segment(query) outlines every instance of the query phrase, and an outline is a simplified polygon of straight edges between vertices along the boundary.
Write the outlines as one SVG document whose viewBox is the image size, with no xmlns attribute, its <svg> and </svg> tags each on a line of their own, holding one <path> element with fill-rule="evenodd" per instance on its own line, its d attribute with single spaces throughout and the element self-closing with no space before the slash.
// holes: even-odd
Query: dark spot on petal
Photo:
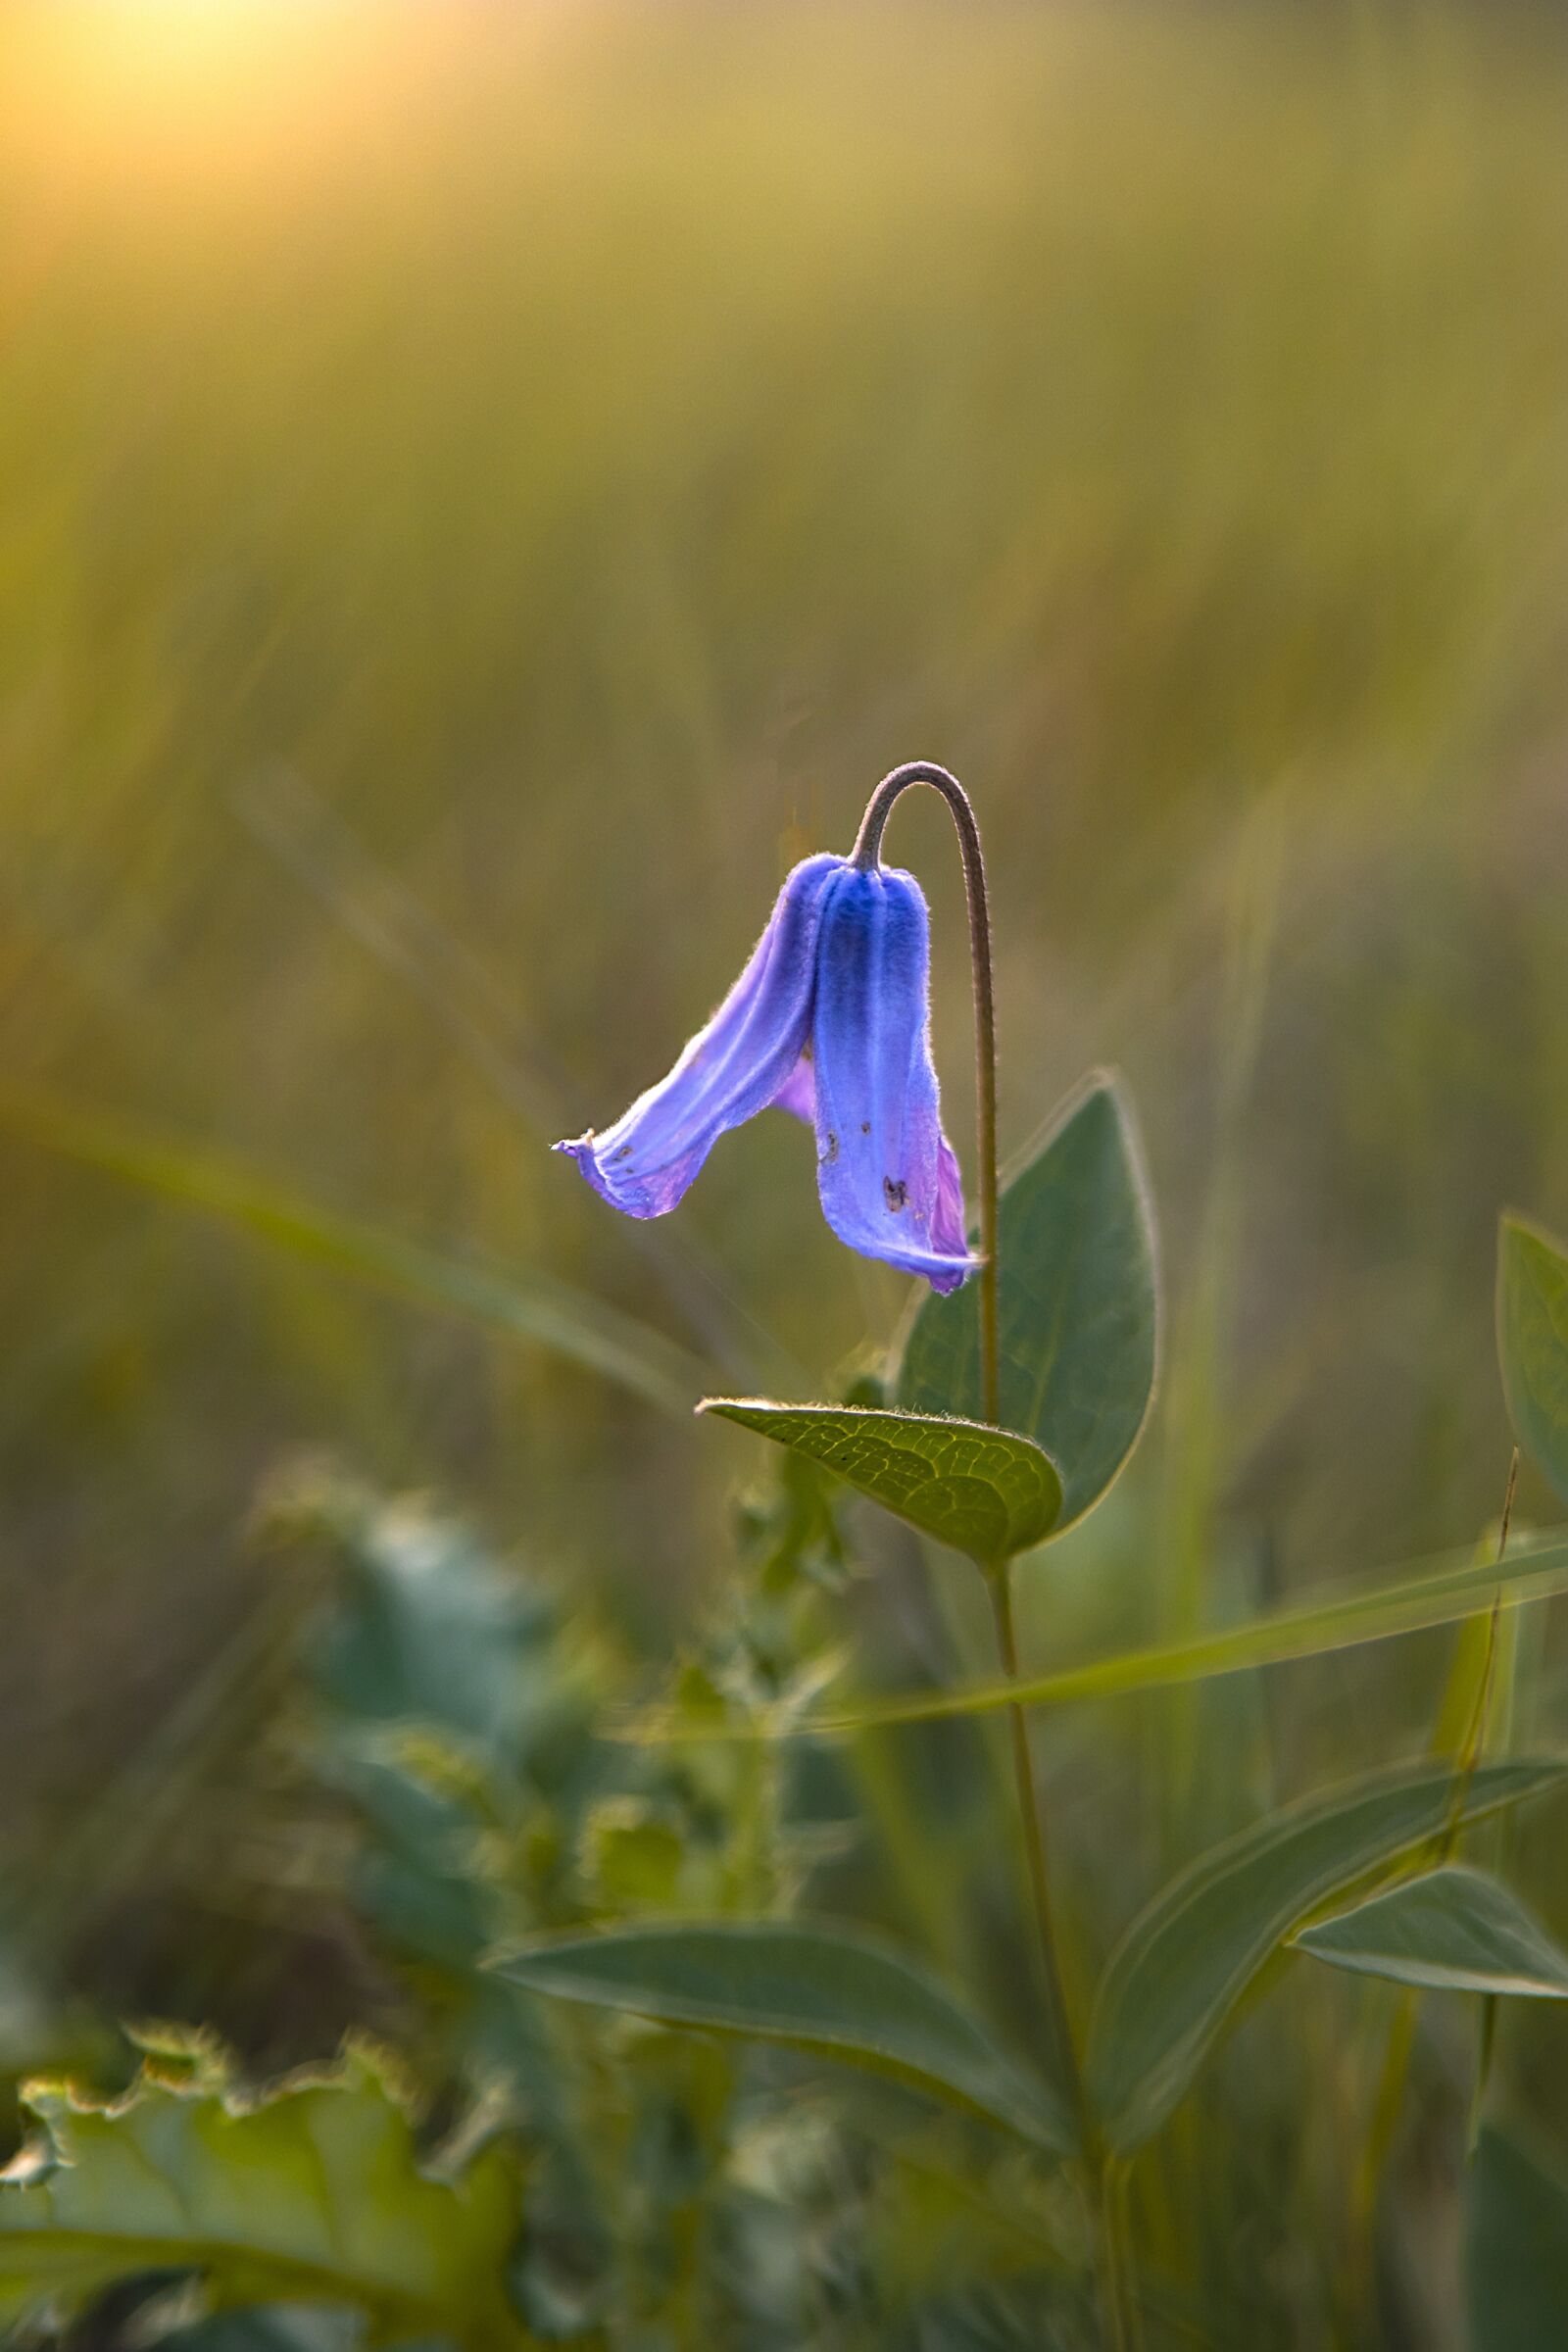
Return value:
<svg viewBox="0 0 1568 2352">
<path fill-rule="evenodd" d="M 889 1177 L 884 1179 L 884 1189 L 886 1200 L 891 1211 L 898 1212 L 906 1205 L 907 1191 L 906 1182 Z"/>
<path fill-rule="evenodd" d="M 870 1121 L 862 1121 L 860 1128 L 861 1135 L 868 1135 L 871 1131 L 871 1125 Z"/>
<path fill-rule="evenodd" d="M 630 1156 L 633 1147 L 628 1143 L 621 1148 L 614 1155 L 612 1164 L 618 1164 Z"/>
<path fill-rule="evenodd" d="M 821 1156 L 824 1164 L 831 1164 L 838 1157 L 839 1146 L 837 1134 L 831 1131 L 827 1135 L 825 1147 Z"/>
</svg>

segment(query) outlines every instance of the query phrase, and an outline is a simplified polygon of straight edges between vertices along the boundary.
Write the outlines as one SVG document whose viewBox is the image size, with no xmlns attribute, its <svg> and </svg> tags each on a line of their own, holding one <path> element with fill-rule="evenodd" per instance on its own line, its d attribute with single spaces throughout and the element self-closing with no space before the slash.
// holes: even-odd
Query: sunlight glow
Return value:
<svg viewBox="0 0 1568 2352">
<path fill-rule="evenodd" d="M 345 135 L 374 123 L 400 92 L 414 86 L 444 43 L 441 12 L 402 12 L 359 0 L 79 0 L 77 4 L 21 9 L 4 29 L 9 146 L 30 163 L 97 175 L 130 171 L 139 184 L 220 184 L 254 174 L 290 176 L 329 161 Z"/>
</svg>

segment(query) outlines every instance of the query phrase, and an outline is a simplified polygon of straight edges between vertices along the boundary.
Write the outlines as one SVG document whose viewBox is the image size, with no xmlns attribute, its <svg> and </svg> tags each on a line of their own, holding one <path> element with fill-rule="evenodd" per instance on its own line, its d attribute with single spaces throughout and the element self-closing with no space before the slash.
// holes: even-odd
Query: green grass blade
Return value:
<svg viewBox="0 0 1568 2352">
<path fill-rule="evenodd" d="M 1344 1592 L 1189 1640 L 1148 1645 L 1010 1684 L 993 1681 L 948 1691 L 919 1691 L 795 1721 L 792 1732 L 831 1735 L 1001 1711 L 1015 1701 L 1036 1705 L 1058 1705 L 1117 1696 L 1316 1656 L 1458 1621 L 1487 1605 L 1500 1589 L 1505 1609 L 1568 1590 L 1568 1540 L 1516 1550 L 1503 1565 L 1476 1564 L 1471 1553 L 1459 1567 L 1359 1591 Z"/>
<path fill-rule="evenodd" d="M 1075 2141 L 1068 2108 L 1061 2094 L 995 2043 L 986 2029 L 943 1987 L 895 1949 L 858 1930 L 772 1921 L 723 1921 L 616 1930 L 529 1948 L 495 1963 L 502 1977 L 532 1991 L 729 2035 L 767 2040 L 883 2074 L 1062 2153 Z"/>
<path fill-rule="evenodd" d="M 1039 1446 L 1011 1432 L 956 1418 L 845 1406 L 788 1405 L 758 1399 L 709 1398 L 697 1409 L 728 1420 L 805 1454 L 922 1532 L 990 1569 L 1042 1542 L 1061 1513 L 1062 1490 L 1054 1465 Z"/>
<path fill-rule="evenodd" d="M 1500 1227 L 1496 1309 L 1499 1363 L 1511 1419 L 1522 1446 L 1542 1467 L 1560 1495 L 1568 1501 L 1568 1255 L 1544 1234 L 1517 1217 L 1504 1216 Z"/>
<path fill-rule="evenodd" d="M 1492 1876 L 1461 1865 L 1446 1865 L 1385 1889 L 1346 1911 L 1303 1927 L 1291 1939 L 1294 1946 L 1337 1967 L 1416 1987 L 1520 1997 L 1568 1999 L 1568 1956 L 1517 1895 Z"/>
<path fill-rule="evenodd" d="M 1181 2100 L 1242 1996 L 1284 1938 L 1321 1903 L 1443 1829 L 1453 1803 L 1452 1770 L 1425 1762 L 1371 1774 L 1346 1788 L 1310 1796 L 1250 1828 L 1183 1872 L 1135 1921 L 1107 1965 L 1095 2003 L 1086 2055 L 1086 2076 L 1092 2104 L 1116 2151 L 1129 2154 L 1158 2127 Z M 1560 1783 L 1568 1776 L 1568 1759 L 1542 1758 L 1488 1765 L 1474 1775 L 1465 1793 L 1463 1819 L 1474 1821 Z"/>
<path fill-rule="evenodd" d="M 374 1224 L 321 1208 L 241 1163 L 186 1145 L 118 1116 L 6 1089 L 0 1092 L 0 1130 L 186 1205 L 384 1293 L 466 1318 L 568 1358 L 684 1419 L 712 1376 L 706 1366 L 658 1333 L 570 1286 L 534 1272 L 504 1268 L 478 1257 L 440 1250 Z"/>
</svg>

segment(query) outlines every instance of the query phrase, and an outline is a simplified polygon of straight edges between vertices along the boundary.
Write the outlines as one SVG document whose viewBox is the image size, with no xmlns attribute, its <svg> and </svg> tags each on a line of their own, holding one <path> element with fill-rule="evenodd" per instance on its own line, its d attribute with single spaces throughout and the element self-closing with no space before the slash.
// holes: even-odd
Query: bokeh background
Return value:
<svg viewBox="0 0 1568 2352">
<path fill-rule="evenodd" d="M 367 1288 L 41 1144 L 39 1102 L 109 1114 L 377 1228 L 579 1285 L 710 1361 L 715 1385 L 816 1392 L 898 1327 L 904 1285 L 841 1251 L 816 1213 L 808 1138 L 772 1117 L 726 1141 L 676 1221 L 634 1232 L 546 1151 L 657 1077 L 737 969 L 792 858 L 848 842 L 878 774 L 914 755 L 949 761 L 978 802 L 995 878 L 1004 1146 L 1018 1147 L 1091 1064 L 1119 1064 L 1138 1102 L 1162 1229 L 1169 1318 L 1158 1417 L 1133 1474 L 1029 1602 L 1030 1648 L 1042 1658 L 1472 1541 L 1499 1505 L 1508 1450 L 1490 1328 L 1494 1217 L 1505 1202 L 1568 1224 L 1568 18 L 1510 6 L 724 5 L 309 6 L 282 0 L 111 0 L 9 9 L 0 29 L 0 1577 L 4 1850 L 100 1992 L 209 2008 L 267 2049 L 319 2038 L 269 2021 L 295 1974 L 256 1959 L 259 1882 L 287 1886 L 287 1858 L 237 1829 L 252 1633 L 272 1570 L 247 1532 L 258 1488 L 303 1446 L 386 1486 L 447 1495 L 653 1662 L 664 1658 L 722 1579 L 741 1438 L 670 1419 L 547 1351 Z M 939 1057 L 958 1137 L 973 1114 L 961 896 L 940 808 L 905 805 L 892 837 L 934 902 Z M 1441 1656 L 1419 1642 L 1377 1686 L 1379 1752 L 1426 1720 Z M 1292 1685 L 1302 1723 L 1362 1669 L 1329 1661 Z M 222 1890 L 192 1824 L 206 1807 L 221 1826 Z M 170 1886 L 197 1917 L 170 1948 Z"/>
</svg>

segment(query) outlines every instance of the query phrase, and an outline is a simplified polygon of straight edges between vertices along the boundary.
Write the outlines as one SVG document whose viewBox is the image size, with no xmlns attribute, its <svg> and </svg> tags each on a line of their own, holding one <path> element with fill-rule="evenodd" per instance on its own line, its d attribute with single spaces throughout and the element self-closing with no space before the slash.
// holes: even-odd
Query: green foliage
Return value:
<svg viewBox="0 0 1568 2352">
<path fill-rule="evenodd" d="M 1516 1217 L 1503 1217 L 1500 1230 L 1497 1280 L 1497 1337 L 1503 1383 L 1512 1421 L 1521 1443 L 1544 1469 L 1561 1496 L 1568 1501 L 1568 1256 L 1544 1234 Z"/>
<path fill-rule="evenodd" d="M 919 1530 L 990 1568 L 1038 1544 L 1054 1529 L 1062 1508 L 1062 1489 L 1054 1464 L 1038 1446 L 1010 1432 L 966 1420 L 849 1406 L 782 1405 L 761 1400 L 710 1398 L 700 1407 L 805 1454 Z"/>
<path fill-rule="evenodd" d="M 894 2077 L 1058 2152 L 1073 2146 L 1071 2119 L 1057 2094 L 996 2045 L 981 2024 L 905 1956 L 860 1933 L 827 1925 L 741 1921 L 627 1930 L 530 1949 L 496 1963 L 502 1975 L 514 1984 L 564 1999 L 611 2007 L 704 2031 L 772 2041 Z"/>
<path fill-rule="evenodd" d="M 1289 1939 L 1297 1948 L 1345 1969 L 1423 1988 L 1557 1999 L 1568 1998 L 1568 1956 L 1519 1898 L 1496 1879 L 1473 1869 L 1452 1864 L 1401 1882 L 1344 1911 L 1308 1924 Z"/>
<path fill-rule="evenodd" d="M 980 1591 L 885 1544 L 869 1577 L 841 1481 L 783 1448 L 745 1502 L 734 1569 L 712 1555 L 735 1450 L 692 1433 L 700 1394 L 838 1395 L 822 1372 L 896 1329 L 903 1286 L 847 1258 L 816 1214 L 807 1138 L 778 1119 L 728 1140 L 676 1218 L 618 1222 L 545 1150 L 654 1076 L 737 963 L 790 857 L 850 841 L 862 786 L 897 750 L 948 746 L 979 804 L 995 895 L 1004 1133 L 1020 1135 L 1076 1056 L 1114 1051 L 1134 1074 L 1172 1240 L 1164 1425 L 1096 1511 L 1142 1415 L 1156 1335 L 1127 1120 L 1101 1088 L 1008 1195 L 1009 1421 L 1060 1467 L 1067 1498 L 1018 1611 L 1071 2006 L 1136 1900 L 1226 1832 L 1426 1739 L 1446 1623 L 1491 1601 L 1491 1569 L 1361 1571 L 1470 1541 L 1502 1489 L 1479 1257 L 1500 1185 L 1561 1212 L 1568 935 L 1555 788 L 1568 689 L 1559 606 L 1568 375 L 1564 48 L 1549 10 L 642 9 L 136 8 L 2 11 L 6 465 L 0 582 L 6 1560 L 6 1960 L 13 2064 L 76 2014 L 220 2013 L 261 2080 L 370 2018 L 446 2119 L 505 2142 L 529 2183 L 507 2277 L 532 2332 L 600 2352 L 1098 2352 L 1093 2224 L 1072 2164 L 846 2069 L 503 1985 L 479 1965 L 493 1943 L 823 1913 L 900 1935 L 1004 2051 L 1034 2046 L 1029 1918 L 986 1722 L 920 1720 L 998 1706 Z M 1446 2342 L 1421 2295 L 1458 2237 L 1468 2012 L 1430 2017 L 1379 2164 L 1385 1988 L 1277 1960 L 1279 1992 L 1121 2181 L 1148 2350 Z M 1483 2138 L 1471 2340 L 1562 2341 L 1558 2160 Z M 1491 1735 L 1563 1745 L 1562 1541 L 1529 1538 L 1530 1485 L 1512 1535 Z M 137 2283 L 84 2316 L 79 2340 L 132 2351 L 177 2329 L 191 2352 L 355 2352 L 354 2305 L 225 2308 L 198 2328 Z M 461 1496 L 496 1550 L 435 1506 L 318 1494 L 282 1565 L 229 1544 L 256 1471 L 305 1434 L 392 1487 Z M 958 876 L 930 803 L 897 824 L 933 905 L 938 1064 L 969 1184 Z M 921 1308 L 894 1402 L 977 1413 L 972 1292 Z M 1515 2002 L 1487 2095 L 1564 2111 L 1561 2015 Z M 1548 1347 L 1507 1370 L 1519 1436 L 1561 1486 Z M 1486 1853 L 1563 1935 L 1548 1849 L 1529 1825 Z M 895 1704 L 833 1742 L 808 1737 L 846 1665 Z M 111 2091 L 124 2051 L 95 2020 L 71 2070 Z M 1458 1747 L 1491 1651 L 1482 1626 L 1449 1689 Z M 1159 1689 L 1223 1673 L 1173 1739 Z M 646 1711 L 683 1735 L 659 1748 L 606 1737 Z"/>
<path fill-rule="evenodd" d="M 1484 2129 L 1470 2173 L 1465 2259 L 1469 2352 L 1541 2352 L 1568 2336 L 1568 2168 L 1531 2134 L 1528 2138 L 1495 2126 Z"/>
<path fill-rule="evenodd" d="M 102 2105 L 59 2082 L 28 2085 L 24 2104 L 44 2130 L 0 2183 L 0 2313 L 11 2320 L 67 2322 L 112 2282 L 140 2274 L 195 2273 L 215 2308 L 293 2302 L 346 2304 L 364 2313 L 377 2338 L 400 2341 L 438 2333 L 474 2346 L 503 2346 L 523 2340 L 503 2291 L 504 2265 L 521 2214 L 516 2161 L 499 2146 L 483 2150 L 445 2179 L 422 2165 L 408 2113 L 377 2061 L 353 2048 L 334 2069 L 247 2096 L 209 2045 L 165 2040 L 124 2099 Z"/>
<path fill-rule="evenodd" d="M 1098 1993 L 1089 2037 L 1087 2068 L 1092 2099 L 1113 2144 L 1123 2152 L 1137 2147 L 1175 2108 L 1241 1997 L 1284 1938 L 1317 1905 L 1446 1827 L 1454 1794 L 1452 1770 L 1422 1765 L 1379 1772 L 1344 1788 L 1310 1797 L 1262 1821 L 1189 1868 L 1135 1921 L 1108 1963 Z M 1462 1819 L 1476 1820 L 1561 1783 L 1568 1763 L 1513 1761 L 1480 1768 L 1464 1792 Z"/>
<path fill-rule="evenodd" d="M 851 1708 L 823 1708 L 799 1728 L 834 1735 L 999 1712 L 1019 1701 L 1032 1706 L 1056 1706 L 1192 1683 L 1281 1662 L 1302 1661 L 1431 1628 L 1466 1621 L 1489 1608 L 1498 1591 L 1506 1607 L 1568 1591 L 1568 1542 L 1515 1543 L 1503 1562 L 1477 1561 L 1472 1550 L 1452 1568 L 1334 1592 L 1329 1598 L 1261 1614 L 1199 1637 L 1144 1646 L 1008 1683 L 997 1682 L 875 1699 Z"/>
<path fill-rule="evenodd" d="M 1117 1081 L 1099 1077 L 1073 1098 L 1002 1195 L 999 1237 L 1000 1415 L 1004 1426 L 1034 1439 L 1059 1470 L 1064 1494 L 1056 1533 L 1082 1517 L 1109 1487 L 1135 1443 L 1149 1409 L 1155 1372 L 1157 1310 L 1152 1217 L 1130 1107 Z M 918 1308 L 905 1347 L 898 1381 L 899 1399 L 909 1411 L 981 1417 L 978 1287 L 972 1282 L 947 1298 L 929 1294 Z"/>
</svg>

